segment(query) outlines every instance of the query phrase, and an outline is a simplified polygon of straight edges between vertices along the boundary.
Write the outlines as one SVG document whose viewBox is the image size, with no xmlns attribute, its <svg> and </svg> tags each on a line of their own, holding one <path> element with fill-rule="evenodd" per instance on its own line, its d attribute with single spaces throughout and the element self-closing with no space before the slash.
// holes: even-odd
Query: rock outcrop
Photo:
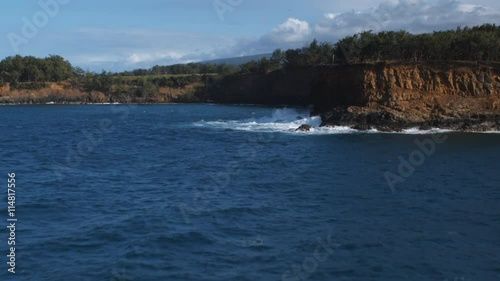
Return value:
<svg viewBox="0 0 500 281">
<path fill-rule="evenodd" d="M 395 131 L 413 127 L 427 128 L 436 127 L 470 131 L 500 130 L 500 63 L 483 64 L 457 62 L 453 63 L 387 63 L 321 66 L 283 70 L 265 74 L 234 75 L 225 78 L 212 96 L 216 102 L 231 103 L 251 103 L 275 105 L 279 104 L 300 105 L 314 104 L 314 115 L 321 115 L 323 126 L 339 125 L 365 129 L 375 128 L 386 131 Z"/>
<path fill-rule="evenodd" d="M 307 124 L 305 124 L 300 126 L 294 131 L 310 131 L 312 128 L 312 126 Z"/>
<path fill-rule="evenodd" d="M 473 131 L 500 130 L 500 68 L 496 65 L 486 65 L 480 66 L 463 63 L 453 64 L 423 64 L 419 65 L 405 64 L 384 64 L 366 65 L 359 75 L 353 77 L 350 82 L 359 86 L 352 91 L 350 96 L 353 100 L 347 103 L 327 93 L 329 89 L 320 87 L 318 92 L 312 94 L 316 97 L 317 111 L 322 115 L 323 125 L 332 125 L 355 126 L 359 128 L 373 128 L 393 131 L 413 127 L 425 128 L 436 127 L 457 130 Z"/>
</svg>

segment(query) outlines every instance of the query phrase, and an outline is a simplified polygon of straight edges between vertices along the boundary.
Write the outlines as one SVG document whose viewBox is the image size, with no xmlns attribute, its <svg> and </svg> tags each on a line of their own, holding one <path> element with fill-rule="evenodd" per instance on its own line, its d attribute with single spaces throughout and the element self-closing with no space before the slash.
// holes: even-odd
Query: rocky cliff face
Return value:
<svg viewBox="0 0 500 281">
<path fill-rule="evenodd" d="M 353 83 L 361 85 L 351 94 L 356 102 L 349 104 L 340 104 L 335 102 L 335 98 L 331 98 L 327 88 L 321 93 L 312 93 L 318 98 L 314 103 L 319 105 L 318 110 L 322 114 L 324 125 L 346 125 L 355 126 L 361 129 L 366 129 L 373 127 L 384 130 L 398 130 L 410 127 L 436 127 L 470 131 L 495 130 L 500 130 L 500 78 L 498 65 L 479 66 L 465 63 L 453 64 L 380 64 L 360 66 L 360 74 Z"/>
<path fill-rule="evenodd" d="M 462 130 L 500 130 L 500 64 L 478 65 L 470 63 L 436 64 L 394 63 L 390 64 L 381 63 L 375 64 L 326 66 L 274 72 L 265 75 L 261 74 L 230 76 L 223 81 L 219 90 L 214 96 L 216 101 L 235 103 L 284 104 L 301 105 L 314 104 L 315 114 L 321 114 L 324 125 L 342 125 L 353 126 L 359 129 L 367 129 L 374 127 L 383 130 L 398 130 L 410 127 L 438 127 Z"/>
<path fill-rule="evenodd" d="M 310 104 L 310 82 L 315 76 L 316 70 L 312 69 L 298 69 L 293 71 L 277 71 L 266 74 L 253 74 L 233 75 L 225 77 L 220 83 L 216 83 L 214 87 L 210 89 L 210 95 L 215 101 L 225 103 L 257 104 L 274 105 L 306 105 Z"/>
</svg>

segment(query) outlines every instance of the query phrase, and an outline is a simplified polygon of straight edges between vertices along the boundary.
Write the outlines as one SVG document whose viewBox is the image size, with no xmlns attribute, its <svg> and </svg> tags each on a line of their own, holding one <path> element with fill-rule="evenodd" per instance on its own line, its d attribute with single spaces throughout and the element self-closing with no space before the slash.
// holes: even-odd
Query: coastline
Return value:
<svg viewBox="0 0 500 281">
<path fill-rule="evenodd" d="M 312 115 L 321 117 L 321 126 L 346 126 L 362 131 L 371 130 L 399 132 L 406 129 L 417 128 L 424 130 L 431 128 L 467 132 L 500 131 L 500 63 L 481 65 L 467 62 L 443 63 L 424 63 L 392 62 L 388 63 L 319 66 L 273 71 L 266 73 L 236 74 L 223 76 L 218 79 L 207 79 L 202 83 L 196 82 L 179 89 L 162 88 L 147 98 L 140 98 L 72 88 L 70 81 L 57 84 L 53 82 L 48 89 L 36 90 L 17 90 L 11 91 L 6 87 L 0 88 L 0 105 L 97 105 L 130 104 L 151 105 L 155 104 L 206 103 L 240 105 L 285 106 L 313 106 Z"/>
<path fill-rule="evenodd" d="M 400 134 L 415 135 L 438 134 L 461 133 L 493 134 L 499 134 L 500 130 L 498 126 L 494 127 L 489 126 L 479 127 L 468 122 L 469 127 L 458 126 L 440 125 L 436 123 L 432 124 L 401 124 L 397 126 L 361 126 L 358 124 L 331 124 L 322 119 L 320 125 L 312 126 L 310 130 L 299 130 L 293 129 L 282 131 L 285 132 L 292 131 L 292 132 L 308 134 L 343 134 L 347 133 L 390 134 Z M 65 103 L 43 104 L 0 104 L 0 106 L 26 106 L 30 107 L 47 106 L 104 106 L 149 106 L 162 105 L 166 106 L 179 105 L 188 105 L 233 106 L 256 107 L 269 107 L 277 109 L 290 108 L 305 109 L 308 107 L 292 107 L 285 105 L 278 106 L 262 104 L 233 104 L 211 103 L 200 102 L 194 103 L 177 103 L 172 102 L 168 103 Z M 305 126 L 309 122 L 304 122 Z M 313 117 L 318 115 L 310 115 Z"/>
</svg>

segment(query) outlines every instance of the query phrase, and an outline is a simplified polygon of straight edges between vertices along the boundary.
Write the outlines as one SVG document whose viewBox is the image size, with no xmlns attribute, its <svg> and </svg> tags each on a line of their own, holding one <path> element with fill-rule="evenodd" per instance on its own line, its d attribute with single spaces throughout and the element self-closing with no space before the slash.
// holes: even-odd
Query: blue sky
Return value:
<svg viewBox="0 0 500 281">
<path fill-rule="evenodd" d="M 400 0 L 378 1 L 355 0 L 345 1 L 319 0 L 145 0 L 139 1 L 115 0 L 18 0 L 0 2 L 0 58 L 17 54 L 44 57 L 50 54 L 61 55 L 77 66 L 96 71 L 105 70 L 117 71 L 151 66 L 272 52 L 276 48 L 291 48 L 300 47 L 315 38 L 321 41 L 335 41 L 344 36 L 365 30 L 396 30 L 403 29 L 417 33 L 453 28 L 459 25 L 474 25 L 486 22 L 500 24 L 500 2 L 496 0 Z"/>
</svg>

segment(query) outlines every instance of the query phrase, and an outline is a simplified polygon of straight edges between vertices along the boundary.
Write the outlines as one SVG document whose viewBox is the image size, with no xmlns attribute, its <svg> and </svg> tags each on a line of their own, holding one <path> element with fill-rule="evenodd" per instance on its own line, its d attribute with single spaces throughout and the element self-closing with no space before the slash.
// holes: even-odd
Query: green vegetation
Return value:
<svg viewBox="0 0 500 281">
<path fill-rule="evenodd" d="M 161 66 L 157 65 L 149 69 L 138 69 L 131 71 L 126 71 L 119 74 L 125 76 L 141 76 L 164 75 L 177 75 L 200 74 L 227 74 L 232 73 L 238 70 L 238 68 L 234 66 L 227 64 L 215 64 L 193 63 L 186 64 L 178 64 L 167 66 Z"/>
<path fill-rule="evenodd" d="M 8 83 L 11 90 L 41 90 L 49 87 L 51 83 L 65 84 L 63 88 L 68 89 L 73 89 L 90 93 L 94 91 L 107 94 L 106 96 L 91 94 L 90 100 L 98 100 L 103 102 L 116 101 L 152 102 L 171 100 L 172 96 L 183 94 L 183 89 L 190 85 L 202 84 L 207 76 L 224 75 L 237 72 L 239 68 L 226 64 L 208 64 L 198 63 L 180 64 L 168 66 L 155 66 L 149 69 L 139 69 L 117 73 L 103 71 L 99 73 L 85 71 L 78 67 L 73 68 L 69 62 L 58 56 L 51 56 L 41 59 L 30 56 L 24 57 L 18 55 L 5 58 L 0 63 L 0 87 Z M 161 88 L 171 90 L 161 92 Z"/>
<path fill-rule="evenodd" d="M 413 35 L 405 31 L 391 32 L 381 32 L 374 34 L 371 32 L 365 32 L 352 36 L 347 37 L 339 41 L 335 46 L 334 53 L 338 62 L 347 63 L 360 63 L 386 61 L 476 61 L 482 62 L 495 61 L 500 61 L 500 27 L 493 24 L 485 24 L 480 26 L 463 28 L 459 27 L 455 30 L 443 31 L 435 32 L 431 34 L 425 34 Z"/>
<path fill-rule="evenodd" d="M 41 90 L 51 88 L 51 83 L 56 83 L 66 90 L 70 89 L 80 93 L 88 93 L 94 100 L 97 92 L 101 93 L 98 99 L 108 101 L 146 102 L 169 101 L 174 96 L 183 95 L 183 98 L 195 95 L 205 98 L 207 94 L 203 92 L 203 87 L 213 86 L 225 76 L 234 74 L 265 73 L 282 70 L 323 65 L 367 63 L 398 61 L 418 62 L 422 61 L 439 62 L 456 61 L 485 62 L 500 61 L 500 27 L 493 24 L 485 24 L 480 26 L 459 28 L 453 30 L 414 35 L 404 31 L 387 31 L 376 33 L 369 31 L 346 37 L 335 43 L 313 41 L 308 45 L 302 48 L 283 51 L 279 49 L 275 50 L 270 58 L 265 58 L 240 65 L 193 63 L 164 66 L 155 66 L 149 69 L 139 69 L 117 73 L 103 71 L 99 73 L 85 71 L 78 67 L 74 67 L 62 57 L 54 55 L 41 59 L 30 56 L 11 56 L 0 61 L 0 88 L 9 83 L 10 90 Z"/>
<path fill-rule="evenodd" d="M 149 69 L 139 69 L 117 73 L 103 71 L 101 74 L 85 71 L 79 67 L 73 68 L 71 64 L 62 57 L 52 55 L 44 59 L 36 58 L 31 56 L 23 57 L 18 55 L 8 57 L 0 62 L 0 82 L 13 84 L 20 83 L 29 83 L 32 85 L 38 84 L 43 85 L 44 82 L 61 82 L 69 79 L 77 81 L 86 88 L 102 91 L 109 91 L 112 86 L 117 85 L 126 84 L 130 86 L 139 86 L 145 79 L 159 86 L 165 86 L 177 88 L 181 87 L 199 80 L 202 75 L 225 74 L 235 73 L 239 68 L 226 64 L 207 64 L 199 63 L 179 64 L 168 66 L 155 66 Z M 34 85 L 28 89 L 35 89 Z"/>
<path fill-rule="evenodd" d="M 8 82 L 12 83 L 25 82 L 30 82 L 34 83 L 39 82 L 60 82 L 73 77 L 73 69 L 70 63 L 59 56 L 52 55 L 44 59 L 40 59 L 30 56 L 24 57 L 18 55 L 5 58 L 0 63 L 0 81 L 3 83 Z"/>
<path fill-rule="evenodd" d="M 493 24 L 485 24 L 480 26 L 459 28 L 455 30 L 440 31 L 429 34 L 421 34 L 415 35 L 405 31 L 387 31 L 376 33 L 369 31 L 346 37 L 333 44 L 326 42 L 319 43 L 316 39 L 307 46 L 299 49 L 291 49 L 284 52 L 279 49 L 275 51 L 270 59 L 264 58 L 258 61 L 252 61 L 241 66 L 240 73 L 263 73 L 279 69 L 291 69 L 299 67 L 307 67 L 321 65 L 367 63 L 395 61 L 432 61 L 436 62 L 457 61 L 485 62 L 500 61 L 500 27 Z"/>
</svg>

